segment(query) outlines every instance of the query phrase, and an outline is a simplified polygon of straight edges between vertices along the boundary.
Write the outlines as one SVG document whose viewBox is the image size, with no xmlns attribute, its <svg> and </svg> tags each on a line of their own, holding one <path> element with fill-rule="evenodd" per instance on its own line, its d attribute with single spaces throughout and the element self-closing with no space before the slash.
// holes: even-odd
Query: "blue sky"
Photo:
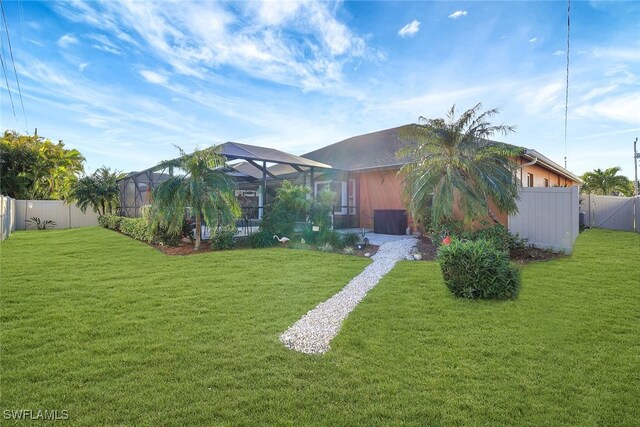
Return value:
<svg viewBox="0 0 640 427">
<path fill-rule="evenodd" d="M 33 131 L 76 148 L 85 155 L 89 172 L 104 164 L 123 171 L 143 169 L 176 155 L 174 143 L 188 150 L 230 140 L 271 147 L 299 154 L 357 135 L 417 121 L 419 116 L 440 117 L 455 103 L 462 110 L 479 103 L 502 110 L 497 121 L 517 126 L 517 132 L 501 140 L 535 149 L 561 164 L 565 155 L 564 120 L 567 2 L 460 2 L 452 1 L 430 2 L 258 2 L 80 1 L 67 2 L 3 1 L 23 97 L 27 127 L 18 96 L 3 25 L 2 53 L 9 63 L 8 78 L 16 110 L 15 119 L 5 83 L 0 86 L 2 128 Z M 569 169 L 579 174 L 591 169 L 621 166 L 625 175 L 633 176 L 632 145 L 640 130 L 640 2 L 573 1 L 571 7 L 571 65 L 567 156 Z"/>
</svg>

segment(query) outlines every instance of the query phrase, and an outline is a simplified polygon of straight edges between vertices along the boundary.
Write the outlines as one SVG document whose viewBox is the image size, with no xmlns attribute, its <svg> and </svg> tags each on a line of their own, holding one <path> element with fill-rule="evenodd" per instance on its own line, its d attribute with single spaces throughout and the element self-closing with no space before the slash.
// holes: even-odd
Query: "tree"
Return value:
<svg viewBox="0 0 640 427">
<path fill-rule="evenodd" d="M 513 171 L 516 166 L 514 160 L 521 152 L 521 148 L 488 140 L 496 133 L 505 135 L 514 131 L 513 127 L 505 125 L 493 125 L 488 121 L 499 112 L 496 108 L 482 112 L 480 103 L 457 118 L 455 104 L 448 112 L 445 118 L 428 119 L 420 117 L 419 123 L 404 128 L 400 134 L 406 145 L 397 152 L 398 158 L 409 158 L 410 162 L 401 168 L 400 173 L 403 178 L 405 195 L 411 212 L 415 215 L 422 212 L 431 204 L 430 210 L 431 221 L 437 224 L 454 219 L 454 206 L 459 207 L 466 221 L 489 216 L 494 222 L 499 223 L 489 204 L 491 200 L 502 212 L 513 212 L 517 211 L 518 187 Z"/>
<path fill-rule="evenodd" d="M 241 214 L 241 209 L 235 197 L 235 184 L 226 173 L 226 159 L 218 151 L 216 147 L 199 150 L 190 155 L 185 153 L 181 148 L 177 147 L 180 153 L 179 159 L 161 162 L 156 169 L 178 168 L 183 170 L 186 174 L 179 176 L 171 176 L 157 187 L 152 193 L 151 219 L 153 228 L 159 226 L 165 228 L 168 232 L 177 234 L 181 232 L 187 208 L 195 215 L 195 250 L 199 250 L 201 242 L 202 219 L 212 228 L 216 224 L 216 230 L 232 225 Z"/>
<path fill-rule="evenodd" d="M 116 170 L 112 172 L 110 168 L 103 166 L 95 171 L 92 175 L 81 178 L 73 185 L 69 198 L 77 203 L 78 207 L 84 212 L 90 207 L 101 216 L 112 212 L 118 207 L 119 197 L 119 187 L 116 181 L 122 173 Z"/>
<path fill-rule="evenodd" d="M 615 195 L 620 194 L 628 196 L 633 195 L 633 181 L 624 176 L 617 174 L 622 169 L 619 167 L 612 167 L 604 170 L 598 169 L 582 174 L 581 178 L 584 182 L 583 186 L 583 190 L 587 192 L 602 195 Z"/>
<path fill-rule="evenodd" d="M 65 148 L 62 141 L 55 143 L 38 135 L 24 136 L 14 131 L 6 130 L 0 142 L 0 192 L 13 198 L 20 199 L 64 199 L 68 197 L 72 186 L 84 169 L 83 164 L 85 160 L 78 150 Z"/>
</svg>

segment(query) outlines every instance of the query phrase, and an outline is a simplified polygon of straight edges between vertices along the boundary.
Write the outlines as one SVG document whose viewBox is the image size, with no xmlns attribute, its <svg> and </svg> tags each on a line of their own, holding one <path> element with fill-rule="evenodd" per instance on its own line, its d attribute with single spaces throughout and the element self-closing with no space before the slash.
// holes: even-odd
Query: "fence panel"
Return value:
<svg viewBox="0 0 640 427">
<path fill-rule="evenodd" d="M 0 195 L 0 240 L 3 240 L 9 237 L 14 230 L 15 210 L 15 200 L 7 196 Z"/>
<path fill-rule="evenodd" d="M 36 226 L 29 223 L 30 218 L 37 217 L 42 221 L 49 220 L 55 221 L 55 229 L 61 229 L 92 226 L 98 225 L 98 215 L 88 209 L 86 213 L 82 213 L 76 205 L 68 205 L 59 200 L 17 200 L 15 214 L 15 228 L 21 230 L 34 228 Z"/>
<path fill-rule="evenodd" d="M 627 231 L 634 231 L 634 214 L 633 197 L 608 196 L 587 194 L 582 195 L 580 209 L 585 215 L 585 224 L 590 227 L 597 227 L 616 230 Z M 636 227 L 640 228 L 638 221 L 640 218 L 640 195 L 636 200 Z"/>
<path fill-rule="evenodd" d="M 508 223 L 510 232 L 517 233 L 522 237 L 528 239 L 529 243 L 539 248 L 556 250 L 571 253 L 574 243 L 579 233 L 579 187 L 571 187 L 567 188 L 559 187 L 542 188 L 532 187 L 520 189 L 520 199 L 518 203 L 518 213 L 509 216 Z"/>
</svg>

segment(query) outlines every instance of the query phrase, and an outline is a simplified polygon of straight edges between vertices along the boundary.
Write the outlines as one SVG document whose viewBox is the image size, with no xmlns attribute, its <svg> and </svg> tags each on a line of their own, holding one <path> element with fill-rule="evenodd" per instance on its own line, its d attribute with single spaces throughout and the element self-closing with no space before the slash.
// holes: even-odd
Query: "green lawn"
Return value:
<svg viewBox="0 0 640 427">
<path fill-rule="evenodd" d="M 18 232 L 0 245 L 1 358 L 0 363 L 1 409 L 68 410 L 66 425 L 289 425 L 316 424 L 386 425 L 393 423 L 428 425 L 637 425 L 640 411 L 640 235 L 591 229 L 580 236 L 573 257 L 524 267 L 522 291 L 517 301 L 503 302 L 462 301 L 453 298 L 445 288 L 436 262 L 401 262 L 352 313 L 326 356 L 308 356 L 285 350 L 277 336 L 311 308 L 339 290 L 368 263 L 366 259 L 323 253 L 277 249 L 216 252 L 184 257 L 168 257 L 143 244 L 105 229 Z"/>
</svg>

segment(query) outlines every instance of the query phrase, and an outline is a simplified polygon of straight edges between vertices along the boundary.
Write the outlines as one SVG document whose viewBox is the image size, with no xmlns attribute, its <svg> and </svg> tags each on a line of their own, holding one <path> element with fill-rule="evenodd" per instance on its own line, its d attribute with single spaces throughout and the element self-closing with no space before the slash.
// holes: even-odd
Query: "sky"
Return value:
<svg viewBox="0 0 640 427">
<path fill-rule="evenodd" d="M 7 25 L 2 24 L 2 55 L 7 74 L 0 87 L 2 128 L 38 134 L 80 150 L 86 158 L 88 173 L 103 165 L 122 171 L 142 170 L 177 155 L 175 144 L 188 151 L 232 140 L 302 154 L 352 136 L 416 122 L 419 117 L 442 118 L 454 103 L 461 112 L 481 102 L 485 109 L 498 108 L 501 112 L 493 121 L 516 126 L 516 133 L 495 139 L 537 150 L 562 165 L 566 153 L 568 169 L 578 174 L 597 168 L 620 166 L 623 174 L 633 178 L 633 140 L 640 135 L 640 1 L 571 1 L 570 61 L 567 145 L 564 138 L 567 35 L 567 1 L 384 2 L 282 1 L 257 2 L 133 1 L 2 1 Z"/>
</svg>

